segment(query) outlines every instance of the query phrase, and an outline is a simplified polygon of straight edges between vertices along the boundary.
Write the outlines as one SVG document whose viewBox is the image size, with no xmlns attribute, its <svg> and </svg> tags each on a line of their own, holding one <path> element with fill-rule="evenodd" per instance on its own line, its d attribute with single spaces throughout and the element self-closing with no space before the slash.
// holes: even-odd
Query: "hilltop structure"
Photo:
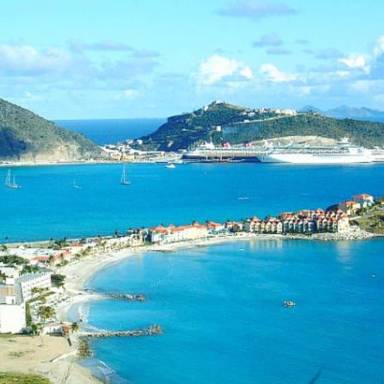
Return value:
<svg viewBox="0 0 384 384">
<path fill-rule="evenodd" d="M 220 101 L 216 101 L 192 112 L 169 117 L 166 123 L 159 127 L 155 132 L 136 141 L 136 148 L 161 150 L 166 151 L 175 151 L 188 148 L 206 141 L 217 145 L 227 142 L 231 144 L 237 144 L 288 136 L 319 136 L 336 140 L 340 140 L 344 137 L 349 137 L 353 144 L 370 147 L 384 144 L 384 124 L 348 119 L 336 119 L 322 115 L 318 112 L 310 111 L 299 112 L 293 109 L 249 108 L 233 105 Z"/>
</svg>

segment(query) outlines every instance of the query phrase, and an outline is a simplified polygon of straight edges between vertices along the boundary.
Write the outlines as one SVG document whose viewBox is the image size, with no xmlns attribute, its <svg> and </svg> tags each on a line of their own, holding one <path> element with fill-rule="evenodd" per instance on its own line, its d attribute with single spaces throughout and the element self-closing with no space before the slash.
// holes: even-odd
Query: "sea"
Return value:
<svg viewBox="0 0 384 384">
<path fill-rule="evenodd" d="M 165 122 L 165 118 L 150 118 L 144 119 L 94 119 L 72 120 L 56 120 L 55 123 L 59 126 L 82 134 L 96 143 L 100 145 L 110 144 L 114 144 L 118 142 L 122 142 L 128 139 L 135 139 L 153 132 Z"/>
<path fill-rule="evenodd" d="M 148 252 L 104 268 L 91 278 L 87 286 L 102 292 L 144 293 L 148 300 L 142 303 L 104 300 L 87 304 L 88 320 L 91 325 L 105 329 L 136 329 L 159 323 L 165 333 L 160 336 L 137 338 L 114 338 L 91 341 L 94 359 L 83 362 L 112 383 L 154 384 L 207 383 L 211 384 L 330 383 L 384 383 L 383 363 L 384 359 L 384 240 L 327 242 L 298 240 L 241 241 L 164 253 Z M 19 167 L 11 169 L 22 188 L 17 190 L 0 187 L 0 241 L 15 241 L 84 236 L 122 232 L 129 228 L 161 224 L 181 224 L 193 221 L 239 219 L 255 215 L 262 216 L 304 208 L 323 208 L 362 192 L 383 195 L 384 165 L 318 166 L 231 163 L 227 164 L 182 164 L 171 170 L 160 164 L 127 164 L 130 186 L 122 186 L 119 182 L 122 168 L 120 164 Z M 296 308 L 283 308 L 282 300 L 295 300 Z M 4 177 L 7 169 L 0 169 Z"/>
</svg>

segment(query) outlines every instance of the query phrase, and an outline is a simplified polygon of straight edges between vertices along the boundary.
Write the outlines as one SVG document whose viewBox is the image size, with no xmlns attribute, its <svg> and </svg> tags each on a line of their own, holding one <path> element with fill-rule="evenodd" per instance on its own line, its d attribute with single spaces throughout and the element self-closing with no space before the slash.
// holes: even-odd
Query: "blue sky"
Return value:
<svg viewBox="0 0 384 384">
<path fill-rule="evenodd" d="M 194 109 L 217 99 L 254 107 L 286 107 L 299 108 L 308 104 L 323 108 L 330 108 L 343 104 L 384 109 L 384 2 L 380 0 L 326 0 L 320 1 L 308 0 L 111 0 L 2 0 L 0 18 L 0 97 L 24 106 L 48 118 L 99 118 L 162 117 Z"/>
</svg>

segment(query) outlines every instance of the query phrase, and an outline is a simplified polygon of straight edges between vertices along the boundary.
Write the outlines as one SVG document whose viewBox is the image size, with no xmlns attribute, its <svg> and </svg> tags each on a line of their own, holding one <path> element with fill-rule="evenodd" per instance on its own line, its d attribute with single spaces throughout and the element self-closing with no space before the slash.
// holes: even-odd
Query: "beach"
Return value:
<svg viewBox="0 0 384 384">
<path fill-rule="evenodd" d="M 38 336 L 2 335 L 0 353 L 1 371 L 39 374 L 48 378 L 52 383 L 83 384 L 95 384 L 99 382 L 87 369 L 77 364 L 76 347 L 70 346 L 65 338 L 42 335 Z"/>
<path fill-rule="evenodd" d="M 65 292 L 68 299 L 55 307 L 58 320 L 66 322 L 82 320 L 84 328 L 87 324 L 87 319 L 84 315 L 83 305 L 90 301 L 106 299 L 105 295 L 85 290 L 85 286 L 94 274 L 106 267 L 131 257 L 139 256 L 146 252 L 174 252 L 178 250 L 199 247 L 205 247 L 235 241 L 263 241 L 267 240 L 279 242 L 286 240 L 317 240 L 322 241 L 354 239 L 371 238 L 367 234 L 355 231 L 346 236 L 341 237 L 336 234 L 321 234 L 315 236 L 264 234 L 241 233 L 229 235 L 217 235 L 209 238 L 166 244 L 155 244 L 146 246 L 134 247 L 97 253 L 71 262 L 65 266 L 56 268 L 56 272 L 65 275 Z M 63 382 L 70 383 L 96 383 L 100 381 L 92 375 L 91 371 L 79 364 L 80 360 L 77 354 L 78 338 L 75 334 L 70 336 L 72 343 L 71 347 L 65 338 L 49 336 L 11 336 L 3 339 L 3 347 L 0 352 L 1 368 L 5 371 L 16 371 L 41 374 L 49 378 L 54 384 Z M 75 314 L 72 308 L 76 308 Z"/>
</svg>

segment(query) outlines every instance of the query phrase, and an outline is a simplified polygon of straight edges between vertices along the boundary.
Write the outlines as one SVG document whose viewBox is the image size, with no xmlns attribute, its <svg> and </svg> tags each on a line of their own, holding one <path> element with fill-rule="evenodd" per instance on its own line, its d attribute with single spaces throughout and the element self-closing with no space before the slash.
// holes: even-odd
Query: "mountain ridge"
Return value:
<svg viewBox="0 0 384 384">
<path fill-rule="evenodd" d="M 349 137 L 354 144 L 370 147 L 377 145 L 384 145 L 384 124 L 373 122 L 350 119 L 338 119 L 326 116 L 317 111 L 299 112 L 289 109 L 280 109 L 262 108 L 256 109 L 239 106 L 223 102 L 216 101 L 192 112 L 171 116 L 154 132 L 141 138 L 143 144 L 141 148 L 158 149 L 166 151 L 185 149 L 205 141 L 212 141 L 217 144 L 227 141 L 233 144 L 286 136 L 298 136 L 315 135 L 339 140 L 344 137 Z"/>
<path fill-rule="evenodd" d="M 100 148 L 95 144 L 80 134 L 59 127 L 54 123 L 45 119 L 29 110 L 0 98 L 0 158 L 9 160 L 28 161 L 73 161 L 90 159 L 101 156 Z"/>
</svg>

